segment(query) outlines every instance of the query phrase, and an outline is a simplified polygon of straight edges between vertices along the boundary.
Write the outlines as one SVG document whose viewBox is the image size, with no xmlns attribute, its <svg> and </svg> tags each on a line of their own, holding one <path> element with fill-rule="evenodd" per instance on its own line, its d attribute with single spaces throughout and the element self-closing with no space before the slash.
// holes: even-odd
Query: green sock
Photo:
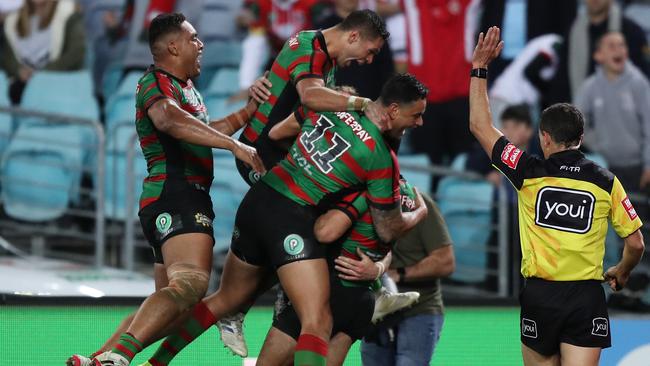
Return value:
<svg viewBox="0 0 650 366">
<path fill-rule="evenodd" d="M 135 355 L 141 351 L 143 347 L 142 343 L 135 339 L 132 335 L 128 333 L 123 333 L 120 337 L 118 344 L 112 349 L 112 352 L 119 354 L 124 357 L 130 362 L 135 356 Z"/>
<path fill-rule="evenodd" d="M 216 323 L 216 319 L 202 300 L 193 308 L 191 317 L 185 322 L 177 332 L 167 337 L 149 360 L 149 363 L 154 366 L 167 366 L 175 356 L 190 343 L 208 329 L 212 325 Z"/>
<path fill-rule="evenodd" d="M 327 342 L 311 334 L 300 334 L 295 350 L 294 359 L 294 366 L 326 366 L 326 361 L 328 346 Z"/>
</svg>

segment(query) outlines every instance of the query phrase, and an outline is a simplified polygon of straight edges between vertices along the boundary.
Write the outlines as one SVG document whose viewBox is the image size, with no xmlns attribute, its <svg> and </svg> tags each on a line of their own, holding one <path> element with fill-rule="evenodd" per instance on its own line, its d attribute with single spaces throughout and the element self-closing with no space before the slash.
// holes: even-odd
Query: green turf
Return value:
<svg viewBox="0 0 650 366">
<path fill-rule="evenodd" d="M 124 316 L 135 308 L 129 307 L 103 306 L 89 307 L 4 306 L 0 306 L 0 366 L 19 365 L 64 365 L 65 359 L 72 353 L 89 354 L 96 350 Z M 436 349 L 432 365 L 521 365 L 519 351 L 518 328 L 518 310 L 513 308 L 448 308 L 441 339 Z M 171 365 L 183 365 L 204 366 L 212 365 L 229 366 L 242 366 L 242 359 L 233 356 L 223 348 L 214 327 L 180 354 Z M 245 334 L 251 356 L 258 354 L 271 320 L 271 308 L 254 308 L 247 316 L 245 324 Z M 357 343 L 348 355 L 345 365 L 361 365 Z M 133 366 L 142 362 L 154 351 L 153 345 L 135 359 Z"/>
</svg>

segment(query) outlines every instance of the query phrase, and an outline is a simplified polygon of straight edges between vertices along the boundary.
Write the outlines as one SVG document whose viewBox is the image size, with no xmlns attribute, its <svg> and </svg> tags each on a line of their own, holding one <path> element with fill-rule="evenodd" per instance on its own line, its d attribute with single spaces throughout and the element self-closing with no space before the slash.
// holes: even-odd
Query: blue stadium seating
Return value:
<svg viewBox="0 0 650 366">
<path fill-rule="evenodd" d="M 213 225 L 216 244 L 215 245 L 215 251 L 229 248 L 231 236 L 234 225 L 235 216 L 240 203 L 248 189 L 248 185 L 243 180 L 236 169 L 234 158 L 230 152 L 218 149 L 214 149 L 214 180 L 212 185 L 210 194 L 213 202 L 213 208 L 215 213 L 215 217 Z"/>
<path fill-rule="evenodd" d="M 229 102 L 228 98 L 239 91 L 238 82 L 238 70 L 231 68 L 222 68 L 215 75 L 205 91 L 203 93 L 204 101 L 211 119 L 216 119 L 224 117 L 229 114 L 238 110 L 244 106 L 246 101 Z"/>
<path fill-rule="evenodd" d="M 428 156 L 425 154 L 417 154 L 415 155 L 399 155 L 398 159 L 400 166 L 402 176 L 412 185 L 416 187 L 423 192 L 429 192 L 431 185 L 431 174 L 427 172 L 407 169 L 403 165 L 410 165 L 426 167 L 430 164 Z"/>
<path fill-rule="evenodd" d="M 215 41 L 213 42 L 207 42 L 204 46 L 203 55 L 201 61 L 201 74 L 196 81 L 197 88 L 202 91 L 208 87 L 218 72 L 222 69 L 238 69 L 242 55 L 241 44 L 237 42 L 229 41 Z M 239 87 L 238 78 L 233 86 Z"/>
<path fill-rule="evenodd" d="M 492 214 L 492 207 L 494 188 L 493 184 L 483 181 L 476 181 L 453 177 L 446 177 L 440 180 L 437 192 L 437 202 L 441 212 L 447 223 L 454 246 L 457 265 L 457 270 L 451 277 L 456 280 L 471 283 L 480 283 L 486 279 L 487 259 L 487 245 L 491 234 Z M 452 168 L 456 169 L 462 167 L 467 156 L 461 154 L 452 164 Z"/>
<path fill-rule="evenodd" d="M 105 109 L 107 143 L 106 147 L 105 214 L 110 218 L 122 220 L 126 218 L 126 194 L 127 148 L 132 135 L 135 134 L 135 93 L 138 80 L 142 77 L 142 72 L 131 72 L 124 77 L 119 86 L 112 95 L 108 98 Z M 133 208 L 134 218 L 138 208 L 138 199 L 142 190 L 142 182 L 147 170 L 146 163 L 137 139 L 134 148 L 136 153 L 134 157 L 134 180 L 131 186 L 134 192 L 134 204 Z"/>
<path fill-rule="evenodd" d="M 9 142 L 14 128 L 11 114 L 5 113 L 0 113 L 0 157 L 1 157 Z M 8 96 L 8 86 L 9 84 L 6 75 L 2 72 L 0 72 L 0 106 L 5 107 L 10 107 L 10 102 Z"/>
<path fill-rule="evenodd" d="M 77 202 L 80 198 L 80 185 L 83 167 L 94 167 L 94 151 L 96 144 L 95 134 L 92 127 L 75 124 L 49 124 L 39 118 L 22 117 L 18 119 L 18 127 L 5 153 L 2 163 L 3 190 L 2 196 L 7 214 L 16 218 L 32 221 L 50 220 L 60 216 L 65 210 L 69 201 Z M 43 71 L 35 73 L 24 91 L 21 107 L 27 109 L 95 120 L 99 120 L 99 109 L 94 98 L 91 77 L 87 71 L 67 72 L 52 72 Z M 35 187 L 30 195 L 30 190 L 25 190 L 23 178 L 33 178 L 37 171 L 40 180 L 60 189 L 47 188 L 44 192 Z"/>
</svg>

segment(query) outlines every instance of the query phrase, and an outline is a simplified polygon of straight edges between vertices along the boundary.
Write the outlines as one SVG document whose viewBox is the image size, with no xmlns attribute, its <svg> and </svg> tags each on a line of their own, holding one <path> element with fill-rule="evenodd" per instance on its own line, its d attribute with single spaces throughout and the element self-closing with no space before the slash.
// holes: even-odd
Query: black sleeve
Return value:
<svg viewBox="0 0 650 366">
<path fill-rule="evenodd" d="M 527 168 L 531 165 L 531 162 L 537 160 L 511 143 L 503 136 L 495 143 L 492 153 L 492 164 L 501 172 L 506 176 L 517 190 L 521 189 L 526 173 Z"/>
</svg>

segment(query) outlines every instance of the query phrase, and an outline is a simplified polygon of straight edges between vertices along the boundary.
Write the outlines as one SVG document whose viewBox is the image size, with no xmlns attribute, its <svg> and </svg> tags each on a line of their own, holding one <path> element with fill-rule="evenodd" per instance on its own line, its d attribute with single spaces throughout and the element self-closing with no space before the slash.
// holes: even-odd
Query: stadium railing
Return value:
<svg viewBox="0 0 650 366">
<path fill-rule="evenodd" d="M 94 247 L 92 261 L 96 267 L 103 267 L 105 258 L 105 218 L 104 213 L 105 139 L 104 130 L 99 121 L 60 114 L 40 112 L 13 107 L 0 107 L 0 115 L 9 115 L 17 126 L 3 155 L 0 167 L 0 186 L 3 211 L 0 217 L 0 231 L 3 236 L 11 237 L 13 241 L 32 245 L 32 254 L 48 254 L 88 260 L 88 255 L 79 254 Z M 57 249 L 72 246 L 86 249 L 62 252 Z M 85 185 L 80 182 L 84 176 L 91 182 Z M 87 161 L 89 156 L 95 161 Z M 84 227 L 93 225 L 92 229 Z"/>
</svg>

